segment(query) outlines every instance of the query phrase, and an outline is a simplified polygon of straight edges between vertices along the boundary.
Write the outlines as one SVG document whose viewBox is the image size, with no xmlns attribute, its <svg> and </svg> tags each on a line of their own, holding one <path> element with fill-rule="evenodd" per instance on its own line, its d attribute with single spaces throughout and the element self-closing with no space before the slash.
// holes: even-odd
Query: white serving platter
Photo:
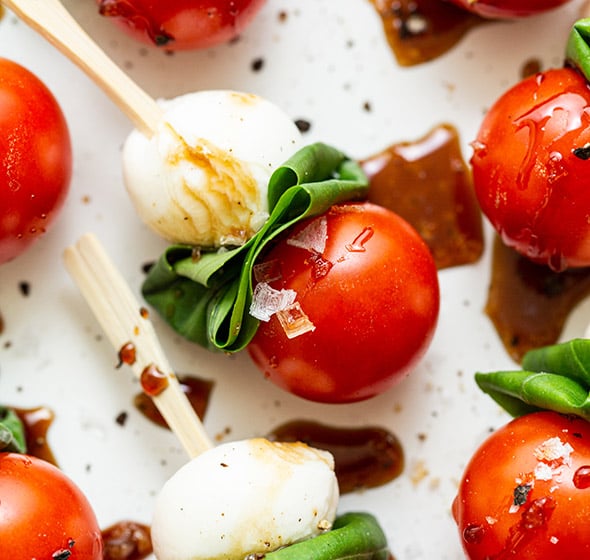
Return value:
<svg viewBox="0 0 590 560">
<path fill-rule="evenodd" d="M 66 207 L 54 228 L 21 257 L 0 267 L 0 312 L 5 324 L 0 336 L 0 402 L 18 407 L 48 406 L 57 414 L 48 439 L 62 469 L 84 489 L 103 528 L 125 518 L 149 524 L 155 495 L 163 484 L 187 459 L 173 434 L 150 423 L 132 405 L 139 386 L 129 370 L 115 368 L 116 356 L 62 264 L 62 251 L 89 230 L 97 235 L 139 298 L 144 264 L 155 260 L 167 245 L 139 221 L 122 184 L 120 149 L 132 126 L 110 100 L 73 64 L 8 11 L 0 22 L 0 56 L 19 62 L 39 76 L 56 95 L 70 126 L 74 151 L 74 175 Z M 153 97 L 171 97 L 194 90 L 229 88 L 255 92 L 279 104 L 291 117 L 312 123 L 305 139 L 333 144 L 354 158 L 366 158 L 394 143 L 418 139 L 439 123 L 450 123 L 458 129 L 466 160 L 484 110 L 508 87 L 518 80 L 524 62 L 538 58 L 543 68 L 560 65 L 568 30 L 584 4 L 576 0 L 552 13 L 516 22 L 487 25 L 473 30 L 450 52 L 428 63 L 408 68 L 400 68 L 385 40 L 379 18 L 369 0 L 270 0 L 238 42 L 212 49 L 168 55 L 140 45 L 98 15 L 94 0 L 64 0 L 67 9 L 116 62 Z M 397 387 L 369 401 L 347 405 L 320 405 L 287 394 L 265 381 L 246 354 L 234 356 L 212 354 L 183 340 L 153 314 L 162 343 L 176 371 L 212 379 L 215 385 L 204 425 L 217 442 L 262 435 L 288 419 L 314 419 L 338 426 L 383 426 L 399 436 L 406 456 L 403 475 L 385 486 L 341 497 L 340 511 L 365 510 L 375 513 L 385 530 L 396 560 L 460 560 L 463 556 L 450 508 L 463 467 L 486 434 L 509 419 L 473 382 L 474 371 L 514 367 L 483 310 L 489 284 L 491 232 L 486 224 L 486 250 L 479 263 L 440 271 L 441 313 L 434 341 L 418 368 Z M 583 334 L 585 303 L 571 317 L 563 337 Z M 123 426 L 115 421 L 121 411 L 129 414 Z M 259 72 L 251 68 L 256 58 L 265 61 Z M 23 281 L 31 287 L 27 296 L 19 287 Z"/>
</svg>

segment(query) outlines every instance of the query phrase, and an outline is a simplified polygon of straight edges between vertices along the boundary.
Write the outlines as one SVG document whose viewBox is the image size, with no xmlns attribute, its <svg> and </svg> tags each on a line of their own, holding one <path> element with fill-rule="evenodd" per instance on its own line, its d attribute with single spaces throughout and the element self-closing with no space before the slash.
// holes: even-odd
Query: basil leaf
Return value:
<svg viewBox="0 0 590 560">
<path fill-rule="evenodd" d="M 337 517 L 331 530 L 314 538 L 297 543 L 265 555 L 265 560 L 386 560 L 390 557 L 386 538 L 376 519 L 372 515 L 365 513 L 351 512 Z"/>
<path fill-rule="evenodd" d="M 248 313 L 252 298 L 252 270 L 257 258 L 271 240 L 301 220 L 327 211 L 333 204 L 366 197 L 368 180 L 359 165 L 346 157 L 341 151 L 324 144 L 318 143 L 303 148 L 272 174 L 268 187 L 270 216 L 262 228 L 241 247 L 214 251 L 182 245 L 173 245 L 167 249 L 149 273 L 142 286 L 143 296 L 176 331 L 188 339 L 210 349 L 234 352 L 241 350 L 250 342 L 258 327 L 258 321 Z"/>
<path fill-rule="evenodd" d="M 590 389 L 590 340 L 587 339 L 577 338 L 564 343 L 551 345 L 528 351 L 523 357 L 522 364 L 523 368 L 532 371 L 543 371 L 561 374 L 578 381 L 587 388 Z"/>
<path fill-rule="evenodd" d="M 22 422 L 14 410 L 6 407 L 0 407 L 0 451 L 7 452 L 26 453 L 27 449 L 24 426 Z"/>
<path fill-rule="evenodd" d="M 569 35 L 566 48 L 566 61 L 579 69 L 589 82 L 590 80 L 590 18 L 583 18 L 574 23 Z"/>
<path fill-rule="evenodd" d="M 565 414 L 572 414 L 590 419 L 590 405 L 587 388 L 579 384 L 576 380 L 557 374 L 540 372 L 520 371 L 502 371 L 489 373 L 476 373 L 475 377 L 477 385 L 512 416 L 518 416 L 539 410 L 551 410 Z"/>
</svg>

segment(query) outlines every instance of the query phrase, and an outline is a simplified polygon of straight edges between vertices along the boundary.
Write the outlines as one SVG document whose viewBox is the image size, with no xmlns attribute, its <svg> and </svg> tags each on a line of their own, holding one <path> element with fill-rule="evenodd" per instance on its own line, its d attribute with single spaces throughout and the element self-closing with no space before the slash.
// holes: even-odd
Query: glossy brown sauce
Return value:
<svg viewBox="0 0 590 560">
<path fill-rule="evenodd" d="M 443 0 L 370 0 L 381 19 L 384 32 L 389 45 L 399 65 L 404 66 L 411 66 L 423 63 L 441 56 L 457 44 L 469 30 L 487 21 Z"/>
<path fill-rule="evenodd" d="M 273 430 L 268 436 L 270 440 L 289 442 L 300 441 L 313 447 L 331 452 L 335 460 L 335 470 L 341 493 L 348 493 L 360 489 L 381 486 L 397 478 L 404 469 L 404 453 L 400 442 L 396 436 L 385 429 L 374 427 L 352 428 L 341 428 L 326 425 L 312 421 L 296 420 L 281 425 Z"/>
<path fill-rule="evenodd" d="M 370 181 L 368 199 L 395 212 L 412 224 L 429 246 L 439 269 L 472 263 L 481 257 L 484 246 L 482 217 L 472 184 L 471 173 L 462 156 L 457 129 L 450 125 L 444 124 L 434 128 L 424 137 L 414 142 L 404 142 L 392 145 L 382 152 L 360 162 Z"/>
<path fill-rule="evenodd" d="M 203 419 L 206 413 L 212 391 L 214 386 L 213 382 L 199 378 L 190 376 L 179 376 L 179 381 L 181 389 L 185 393 L 198 416 Z M 145 417 L 154 423 L 162 427 L 168 428 L 167 424 L 148 394 L 141 392 L 134 397 L 134 405 Z"/>
<path fill-rule="evenodd" d="M 150 527 L 133 521 L 121 521 L 101 531 L 104 545 L 103 560 L 142 560 L 151 554 L 153 550 L 151 539 Z"/>
<path fill-rule="evenodd" d="M 524 354 L 531 349 L 555 343 L 558 339 L 568 316 L 578 303 L 590 293 L 590 269 L 571 269 L 561 272 L 554 272 L 545 266 L 534 263 L 505 246 L 497 236 L 493 247 L 491 279 L 485 311 L 492 321 L 507 351 L 515 361 L 520 362 Z"/>
<path fill-rule="evenodd" d="M 56 460 L 47 440 L 47 433 L 54 419 L 54 415 L 53 411 L 45 407 L 40 406 L 30 409 L 12 408 L 22 422 L 24 427 L 27 450 L 27 454 L 40 458 L 57 466 Z"/>
</svg>

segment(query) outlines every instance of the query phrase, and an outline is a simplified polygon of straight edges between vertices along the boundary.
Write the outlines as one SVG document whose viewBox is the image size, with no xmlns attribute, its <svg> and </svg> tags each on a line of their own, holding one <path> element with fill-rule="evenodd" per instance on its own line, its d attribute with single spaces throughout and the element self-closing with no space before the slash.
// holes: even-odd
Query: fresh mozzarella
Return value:
<svg viewBox="0 0 590 560">
<path fill-rule="evenodd" d="M 184 95 L 169 101 L 162 101 L 164 116 L 155 134 L 150 139 L 135 129 L 127 138 L 123 151 L 123 174 L 126 187 L 141 219 L 168 241 L 210 247 L 241 245 L 260 228 L 268 216 L 267 183 L 273 171 L 301 147 L 301 134 L 291 119 L 272 103 L 256 95 L 229 91 L 204 91 Z"/>
<path fill-rule="evenodd" d="M 278 443 L 259 438 L 223 444 L 204 453 L 189 462 L 167 481 L 157 498 L 152 526 L 152 538 L 157 560 L 242 560 L 250 554 L 263 554 L 329 530 L 335 517 L 339 494 L 332 455 L 300 443 Z"/>
</svg>

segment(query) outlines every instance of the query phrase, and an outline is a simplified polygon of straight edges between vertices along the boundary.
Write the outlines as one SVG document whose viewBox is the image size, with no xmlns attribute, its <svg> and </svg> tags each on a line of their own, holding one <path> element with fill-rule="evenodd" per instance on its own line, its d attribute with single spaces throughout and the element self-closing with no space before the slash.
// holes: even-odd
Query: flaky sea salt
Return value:
<svg viewBox="0 0 590 560">
<path fill-rule="evenodd" d="M 277 312 L 277 317 L 287 337 L 290 339 L 294 338 L 315 330 L 315 325 L 310 320 L 303 310 L 298 302 L 294 302 L 293 304 Z"/>
<path fill-rule="evenodd" d="M 279 279 L 282 277 L 280 262 L 276 259 L 270 260 L 255 264 L 252 269 L 253 271 L 254 279 L 258 282 L 264 282 L 269 283 Z"/>
<path fill-rule="evenodd" d="M 570 456 L 573 451 L 573 447 L 568 443 L 563 443 L 559 437 L 554 437 L 545 441 L 535 449 L 534 453 L 536 458 L 540 461 L 557 465 L 565 465 L 570 464 L 571 461 Z"/>
<path fill-rule="evenodd" d="M 253 299 L 249 311 L 250 315 L 262 321 L 268 322 L 272 315 L 289 307 L 294 303 L 297 293 L 293 290 L 277 290 L 273 288 L 266 282 L 261 282 L 254 288 Z"/>
<path fill-rule="evenodd" d="M 287 240 L 287 244 L 307 250 L 313 253 L 322 254 L 325 250 L 327 238 L 327 219 L 323 216 L 315 220 L 314 220 L 296 235 L 290 236 Z"/>
<path fill-rule="evenodd" d="M 539 462 L 536 466 L 534 470 L 534 475 L 537 480 L 551 480 L 555 470 L 545 463 Z"/>
</svg>

